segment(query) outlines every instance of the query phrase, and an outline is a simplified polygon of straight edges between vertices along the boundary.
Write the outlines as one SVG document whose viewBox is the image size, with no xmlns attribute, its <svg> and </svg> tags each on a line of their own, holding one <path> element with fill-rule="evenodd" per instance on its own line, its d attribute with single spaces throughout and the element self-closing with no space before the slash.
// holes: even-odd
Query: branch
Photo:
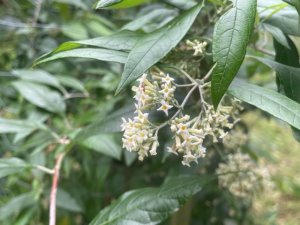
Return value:
<svg viewBox="0 0 300 225">
<path fill-rule="evenodd" d="M 58 155 L 55 163 L 54 170 L 52 185 L 50 196 L 50 200 L 49 219 L 49 225 L 55 225 L 56 223 L 56 200 L 57 188 L 59 179 L 59 175 L 62 162 L 63 159 L 65 155 L 66 154 L 62 153 Z"/>
</svg>

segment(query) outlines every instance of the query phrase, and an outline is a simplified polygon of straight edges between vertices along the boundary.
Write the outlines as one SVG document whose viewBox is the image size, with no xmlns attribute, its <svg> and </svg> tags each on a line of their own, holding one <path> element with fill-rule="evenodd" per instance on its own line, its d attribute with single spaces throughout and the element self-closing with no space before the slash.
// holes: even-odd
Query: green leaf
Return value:
<svg viewBox="0 0 300 225">
<path fill-rule="evenodd" d="M 185 35 L 193 23 L 198 14 L 202 7 L 202 5 L 196 5 L 196 6 L 185 12 L 183 14 L 161 28 L 140 38 L 137 43 L 128 55 L 128 59 L 125 65 L 125 67 L 118 87 L 116 93 L 118 93 L 127 85 L 139 77 L 148 69 L 156 63 L 161 59 L 178 44 Z"/>
<path fill-rule="evenodd" d="M 140 16 L 134 20 L 130 22 L 122 27 L 122 30 L 130 30 L 134 31 L 139 29 L 143 29 L 145 25 L 153 23 L 153 20 L 157 21 L 157 19 L 161 17 L 163 18 L 170 17 L 170 16 L 174 17 L 177 15 L 177 11 L 163 8 L 157 8 L 159 9 L 152 10 L 147 13 Z"/>
<path fill-rule="evenodd" d="M 282 30 L 277 27 L 274 26 L 266 23 L 264 24 L 263 25 L 264 29 L 270 33 L 277 42 L 279 42 L 279 43 L 287 48 L 289 48 L 290 47 L 288 41 L 288 37 L 284 34 Z"/>
<path fill-rule="evenodd" d="M 114 139 L 114 136 L 110 134 L 97 134 L 99 135 L 92 136 L 84 140 L 82 143 L 85 147 L 92 149 L 98 152 L 103 154 L 120 160 L 122 151 L 122 149 L 120 145 L 118 145 Z"/>
<path fill-rule="evenodd" d="M 84 92 L 86 92 L 85 88 L 82 82 L 75 78 L 68 76 L 57 75 L 56 77 L 62 85 Z"/>
<path fill-rule="evenodd" d="M 181 9 L 188 9 L 192 7 L 197 4 L 197 2 L 193 0 L 165 0 L 165 2 L 174 6 Z"/>
<path fill-rule="evenodd" d="M 239 69 L 242 63 L 246 53 L 247 44 L 248 44 L 254 25 L 256 13 L 256 0 L 251 0 L 247 1 L 243 0 L 233 0 L 233 7 L 222 16 L 216 24 L 215 27 L 213 37 L 213 59 L 216 64 L 212 76 L 212 85 L 211 89 L 212 93 L 212 99 L 215 109 L 218 105 L 229 86 Z"/>
<path fill-rule="evenodd" d="M 286 34 L 299 36 L 300 35 L 299 22 L 299 16 L 297 12 L 293 7 L 288 5 L 289 4 L 284 3 L 280 0 L 258 0 L 258 8 L 259 16 L 262 22 L 265 23 L 270 24 L 279 28 Z"/>
<path fill-rule="evenodd" d="M 64 51 L 66 51 L 81 47 L 84 45 L 109 49 L 114 50 L 131 50 L 136 43 L 138 39 L 142 34 L 135 32 L 124 30 L 114 34 L 90 39 L 78 41 L 72 41 L 66 42 L 58 46 L 57 48 L 50 52 L 43 55 L 37 59 L 35 63 L 39 64 L 41 60 L 47 59 L 49 57 L 53 57 L 54 55 Z"/>
<path fill-rule="evenodd" d="M 288 43 L 288 47 L 285 46 L 275 40 L 273 41 L 276 54 L 275 59 L 277 62 L 282 63 L 289 66 L 295 67 L 299 67 L 299 56 L 298 51 L 295 45 L 291 39 L 287 36 L 286 36 Z M 294 74 L 289 74 L 289 72 L 286 73 L 288 74 L 280 74 L 278 71 L 276 78 L 278 89 L 279 92 L 285 94 L 289 94 L 289 92 L 285 93 L 285 89 L 292 90 L 296 88 L 296 90 L 297 90 L 295 81 L 296 82 L 300 81 L 299 80 L 299 75 L 298 73 Z M 300 130 L 297 129 L 292 127 L 293 132 L 295 139 L 299 141 L 300 143 Z M 298 95 L 295 96 L 291 95 L 290 98 L 300 103 L 300 96 Z M 286 76 L 286 79 L 283 79 L 282 76 Z M 292 94 L 296 93 L 293 90 Z"/>
<path fill-rule="evenodd" d="M 299 16 L 300 16 L 300 2 L 299 0 L 282 0 L 284 1 L 291 5 L 295 7 L 297 11 Z M 300 17 L 299 18 L 299 26 L 300 24 Z"/>
<path fill-rule="evenodd" d="M 114 0 L 99 0 L 96 6 L 96 9 L 100 9 L 104 8 L 113 9 L 127 8 L 135 6 L 142 4 L 143 4 L 149 1 L 149 0 Z"/>
<path fill-rule="evenodd" d="M 43 56 L 35 61 L 34 66 L 38 65 L 39 64 L 51 61 L 63 58 L 74 57 L 84 58 L 97 59 L 95 60 L 114 62 L 125 63 L 127 59 L 128 53 L 127 53 L 120 51 L 112 50 L 108 49 L 92 48 L 81 48 L 79 49 L 73 49 L 59 52 L 56 54 L 50 55 L 49 57 L 47 56 Z"/>
<path fill-rule="evenodd" d="M 83 211 L 82 208 L 72 196 L 67 192 L 60 188 L 57 191 L 57 203 L 56 203 L 58 207 L 66 209 L 73 212 L 81 212 Z"/>
<path fill-rule="evenodd" d="M 39 128 L 40 128 L 40 125 L 37 123 L 33 121 L 21 120 L 6 119 L 0 118 L 0 133 L 25 133 L 30 132 L 30 133 Z"/>
<path fill-rule="evenodd" d="M 126 225 L 141 225 L 150 224 L 152 225 L 157 224 L 165 220 L 171 214 L 178 210 L 188 199 L 190 197 L 200 191 L 204 183 L 205 179 L 195 176 L 187 176 L 185 177 L 179 177 L 168 179 L 160 188 L 147 188 L 139 189 L 127 192 L 121 196 L 118 200 L 109 206 L 102 210 L 90 224 L 91 225 L 117 225 L 121 224 Z"/>
<path fill-rule="evenodd" d="M 121 132 L 122 116 L 126 119 L 132 116 L 135 110 L 135 108 L 131 105 L 129 105 L 113 113 L 107 117 L 103 120 L 101 120 L 82 129 L 80 133 L 76 136 L 76 141 L 81 141 L 89 137 L 105 133 L 108 133 Z"/>
<path fill-rule="evenodd" d="M 26 80 L 39 83 L 44 84 L 55 87 L 59 89 L 61 88 L 61 86 L 57 78 L 45 71 L 41 70 L 32 70 L 21 69 L 17 70 L 13 70 L 12 73 L 12 74 L 24 80 Z"/>
<path fill-rule="evenodd" d="M 66 4 L 73 5 L 80 8 L 84 10 L 88 10 L 90 8 L 83 2 L 85 1 L 79 0 L 54 0 L 54 2 L 64 3 Z"/>
<path fill-rule="evenodd" d="M 260 109 L 267 112 L 276 117 L 286 122 L 295 128 L 300 129 L 300 104 L 283 95 L 271 90 L 251 84 L 237 80 L 232 83 L 229 89 L 229 93 L 239 99 L 250 104 L 255 106 Z"/>
<path fill-rule="evenodd" d="M 22 194 L 18 196 L 11 199 L 10 201 L 0 208 L 0 220 L 3 220 L 20 213 L 23 209 L 33 205 L 36 202 L 32 193 L 25 193 L 27 194 Z"/>
<path fill-rule="evenodd" d="M 18 158 L 2 158 L 4 159 L 0 159 L 0 178 L 13 174 L 24 171 L 24 169 L 32 167 L 29 164 L 22 160 Z M 1 219 L 1 214 L 0 217 Z M 0 210 L 1 212 L 1 208 Z"/>
<path fill-rule="evenodd" d="M 45 86 L 39 84 L 33 83 L 26 81 L 17 81 L 12 83 L 12 84 L 20 93 L 24 98 L 33 104 L 47 110 L 51 112 L 60 113 L 64 112 L 66 108 L 66 106 L 62 96 L 57 92 L 52 90 Z"/>
<path fill-rule="evenodd" d="M 276 71 L 281 85 L 282 85 L 284 90 L 284 94 L 290 98 L 298 102 L 300 102 L 300 91 L 299 87 L 300 79 L 300 68 L 293 67 L 282 64 L 279 63 L 269 59 L 260 57 L 251 57 L 258 60 L 263 63 L 267 66 Z"/>
<path fill-rule="evenodd" d="M 300 66 L 299 61 L 299 56 L 297 48 L 293 42 L 289 37 L 290 36 L 285 35 L 285 38 L 286 36 L 288 46 L 283 45 L 283 44 L 276 39 L 275 39 L 273 43 L 274 43 L 275 53 L 276 51 L 275 61 L 276 61 L 283 64 L 294 67 L 298 67 Z"/>
</svg>

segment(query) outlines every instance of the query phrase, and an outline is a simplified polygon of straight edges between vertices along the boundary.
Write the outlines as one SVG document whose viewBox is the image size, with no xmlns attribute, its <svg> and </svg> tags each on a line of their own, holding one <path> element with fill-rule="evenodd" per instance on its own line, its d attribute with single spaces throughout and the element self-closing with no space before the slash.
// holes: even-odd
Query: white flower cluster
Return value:
<svg viewBox="0 0 300 225">
<path fill-rule="evenodd" d="M 202 104 L 201 111 L 198 116 L 190 120 L 190 116 L 182 114 L 182 110 L 191 92 L 199 85 L 199 89 L 203 88 L 196 82 L 194 82 L 194 86 L 187 95 L 180 106 L 174 97 L 175 87 L 174 79 L 167 74 L 161 73 L 152 73 L 149 80 L 146 73 L 139 80 L 139 85 L 132 88 L 135 93 L 134 97 L 136 101 L 135 107 L 137 116 L 128 120 L 123 119 L 122 130 L 124 131 L 123 140 L 123 147 L 129 151 L 137 152 L 141 161 L 149 155 L 156 155 L 157 147 L 159 146 L 157 134 L 160 128 L 170 125 L 171 130 L 174 134 L 174 142 L 172 146 L 168 148 L 169 152 L 183 155 L 182 165 L 190 166 L 190 162 L 196 162 L 200 158 L 205 157 L 206 149 L 203 144 L 206 137 L 212 137 L 214 143 L 225 137 L 227 133 L 223 129 L 231 129 L 235 122 L 235 114 L 238 108 L 234 106 L 221 106 L 215 111 L 212 106 L 206 103 L 204 99 L 201 100 Z M 160 125 L 156 126 L 148 120 L 148 113 L 145 113 L 146 110 L 155 109 L 158 111 L 163 111 L 168 117 L 168 112 L 173 107 L 177 107 L 177 112 L 167 121 Z"/>
<path fill-rule="evenodd" d="M 192 41 L 188 40 L 187 39 L 186 44 L 190 47 L 194 50 L 194 51 L 193 55 L 195 56 L 199 56 L 204 54 L 206 50 L 206 47 L 208 43 L 206 41 L 200 42 L 197 40 Z"/>
<path fill-rule="evenodd" d="M 224 128 L 232 129 L 234 125 L 234 124 L 238 121 L 234 120 L 230 122 L 229 118 L 233 119 L 236 112 L 236 108 L 231 106 L 224 106 L 220 105 L 216 111 L 212 108 L 214 107 L 209 105 L 207 108 L 205 117 L 203 117 L 202 121 L 201 126 L 204 131 L 206 135 L 211 135 L 213 138 L 213 142 L 218 142 L 220 138 L 221 139 L 222 139 L 229 133 L 224 131 Z"/>
<path fill-rule="evenodd" d="M 234 195 L 238 197 L 250 197 L 255 194 L 261 191 L 266 190 L 272 187 L 272 183 L 270 179 L 270 175 L 267 169 L 256 164 L 247 154 L 243 154 L 238 152 L 238 153 L 228 155 L 228 163 L 220 163 L 216 173 L 219 175 L 219 186 L 227 188 Z"/>
<path fill-rule="evenodd" d="M 175 80 L 167 74 L 161 73 L 156 74 L 152 74 L 153 84 L 147 78 L 147 74 L 143 74 L 143 76 L 138 79 L 140 85 L 136 86 L 133 86 L 132 90 L 136 93 L 134 97 L 137 101 L 136 108 L 143 111 L 150 109 L 159 103 L 160 107 L 156 110 L 163 111 L 168 116 L 168 110 L 173 107 L 173 103 L 175 88 L 172 83 Z"/>
<path fill-rule="evenodd" d="M 124 132 L 122 140 L 123 142 L 123 147 L 129 151 L 137 152 L 141 161 L 148 155 L 148 151 L 152 155 L 156 155 L 156 150 L 159 144 L 157 138 L 157 134 L 155 134 L 152 124 L 149 122 L 147 113 L 142 113 L 141 111 L 137 111 L 137 116 L 133 118 L 133 120 L 129 119 L 126 121 L 123 117 L 122 130 Z"/>
<path fill-rule="evenodd" d="M 160 104 L 160 107 L 156 110 L 162 111 L 168 116 L 168 110 L 173 107 L 172 102 L 174 98 L 174 94 L 175 88 L 172 83 L 175 80 L 167 74 L 161 73 L 158 74 L 152 74 L 152 79 L 155 81 L 151 82 L 147 79 L 147 74 L 143 74 L 143 76 L 138 79 L 139 85 L 132 88 L 135 93 L 134 99 L 138 102 L 134 105 L 136 106 L 136 112 L 134 112 L 138 115 L 134 117 L 133 120 L 129 119 L 127 120 L 123 118 L 122 129 L 124 132 L 122 142 L 123 140 L 123 148 L 124 148 L 131 152 L 132 151 L 137 152 L 141 161 L 148 156 L 148 152 L 152 155 L 157 155 L 156 151 L 159 144 L 157 134 L 157 130 L 151 123 L 148 119 L 148 113 L 144 113 L 143 111 L 148 110 L 154 107 L 155 105 Z"/>
<path fill-rule="evenodd" d="M 247 135 L 243 131 L 241 128 L 236 128 L 232 130 L 231 130 L 228 136 L 227 134 L 226 136 L 223 140 L 223 143 L 226 149 L 229 150 L 235 150 L 239 148 L 246 143 L 248 139 Z"/>
<path fill-rule="evenodd" d="M 200 129 L 196 129 L 191 127 L 190 116 L 186 115 L 180 118 L 176 118 L 171 121 L 171 131 L 175 133 L 175 142 L 171 148 L 170 146 L 168 151 L 176 154 L 183 153 L 183 157 L 182 164 L 190 167 L 190 163 L 193 161 L 197 163 L 198 158 L 205 157 L 206 149 L 202 144 L 205 137 L 204 131 Z"/>
</svg>

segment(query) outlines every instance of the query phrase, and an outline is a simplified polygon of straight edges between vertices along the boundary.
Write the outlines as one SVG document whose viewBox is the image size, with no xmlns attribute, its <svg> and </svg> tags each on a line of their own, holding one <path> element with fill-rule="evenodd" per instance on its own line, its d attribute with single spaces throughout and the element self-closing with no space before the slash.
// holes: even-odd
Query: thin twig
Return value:
<svg viewBox="0 0 300 225">
<path fill-rule="evenodd" d="M 41 8 L 43 1 L 44 0 L 36 0 L 35 2 L 36 6 L 33 19 L 32 24 L 33 27 L 37 25 L 36 24 L 40 14 Z"/>
<path fill-rule="evenodd" d="M 35 168 L 46 173 L 50 174 L 54 174 L 54 170 L 52 169 L 50 169 L 46 167 L 39 165 L 35 165 Z"/>
<path fill-rule="evenodd" d="M 179 113 L 182 112 L 182 111 L 188 100 L 191 95 L 198 86 L 199 84 L 197 83 L 195 84 L 194 84 L 193 88 L 190 89 L 190 90 L 184 99 L 176 113 L 171 117 L 171 119 L 162 124 L 156 128 L 158 130 L 164 127 L 168 124 L 168 122 L 172 120 L 177 116 L 178 116 Z"/>
<path fill-rule="evenodd" d="M 62 153 L 58 155 L 55 163 L 54 170 L 52 185 L 50 196 L 50 201 L 49 218 L 49 225 L 56 225 L 56 197 L 58 184 L 60 171 L 61 166 L 65 153 Z"/>
<path fill-rule="evenodd" d="M 208 72 L 204 77 L 202 80 L 202 81 L 206 81 L 211 75 L 213 71 L 217 64 L 215 63 L 214 65 Z"/>
</svg>

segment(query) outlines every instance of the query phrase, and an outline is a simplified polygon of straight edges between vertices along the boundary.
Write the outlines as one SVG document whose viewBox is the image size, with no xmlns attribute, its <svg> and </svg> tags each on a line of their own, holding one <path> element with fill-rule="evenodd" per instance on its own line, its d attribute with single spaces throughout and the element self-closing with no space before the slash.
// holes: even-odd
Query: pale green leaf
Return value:
<svg viewBox="0 0 300 225">
<path fill-rule="evenodd" d="M 286 122 L 295 128 L 300 129 L 300 104 L 283 95 L 271 90 L 262 87 L 244 82 L 236 80 L 232 84 L 229 89 L 229 93 L 241 100 L 255 106 L 260 109 L 267 112 L 276 117 Z"/>
<path fill-rule="evenodd" d="M 197 2 L 193 0 L 164 0 L 168 3 L 175 6 L 176 7 L 182 9 L 188 9 L 192 7 L 197 4 Z"/>
<path fill-rule="evenodd" d="M 40 128 L 40 125 L 34 121 L 22 120 L 6 119 L 0 118 L 0 133 L 25 133 L 29 132 L 30 133 L 39 128 Z"/>
<path fill-rule="evenodd" d="M 77 79 L 73 77 L 67 76 L 57 75 L 56 77 L 63 86 L 68 87 L 84 92 L 86 92 L 85 88 L 82 82 Z"/>
<path fill-rule="evenodd" d="M 35 66 L 39 64 L 51 61 L 63 58 L 69 58 L 74 57 L 94 59 L 102 61 L 125 63 L 127 59 L 128 53 L 127 53 L 120 51 L 112 50 L 108 49 L 92 48 L 81 48 L 79 49 L 73 49 L 59 52 L 48 57 L 42 57 L 35 62 L 34 66 Z"/>
<path fill-rule="evenodd" d="M 291 5 L 295 7 L 298 13 L 298 16 L 300 16 L 300 1 L 298 0 L 283 0 L 286 2 Z M 299 21 L 299 26 L 300 24 L 300 19 Z"/>
<path fill-rule="evenodd" d="M 72 41 L 66 42 L 58 46 L 57 48 L 50 52 L 43 55 L 36 60 L 35 64 L 38 64 L 45 60 L 47 61 L 47 58 L 51 57 L 55 57 L 55 54 L 66 51 L 81 47 L 82 45 L 86 45 L 90 46 L 97 47 L 114 50 L 131 50 L 136 43 L 138 39 L 142 34 L 135 32 L 123 30 L 114 34 L 85 40 L 77 41 Z M 74 52 L 77 54 L 74 57 L 79 57 L 77 53 L 78 52 Z M 86 50 L 83 50 L 83 55 L 85 51 Z M 73 56 L 66 56 L 68 57 L 72 57 Z"/>
<path fill-rule="evenodd" d="M 24 171 L 24 169 L 32 167 L 29 164 L 22 160 L 18 158 L 3 158 L 1 159 L 0 160 L 0 178 L 13 174 L 18 173 Z M 1 214 L 0 217 L 1 219 Z M 1 208 L 0 210 L 1 212 Z"/>
<path fill-rule="evenodd" d="M 13 85 L 20 93 L 25 99 L 35 105 L 47 110 L 51 112 L 60 113 L 64 112 L 66 108 L 66 106 L 63 98 L 60 94 L 60 93 L 52 90 L 45 86 L 39 84 L 33 83 L 26 81 L 17 81 L 12 83 Z"/>
<path fill-rule="evenodd" d="M 128 59 L 125 66 L 118 88 L 116 92 L 120 92 L 124 87 L 128 85 L 139 77 L 148 69 L 156 63 L 161 59 L 178 44 L 185 35 L 193 23 L 198 14 L 202 7 L 202 5 L 197 5 L 184 13 L 161 28 L 140 38 L 137 43 L 128 55 Z"/>
<path fill-rule="evenodd" d="M 146 13 L 132 21 L 122 27 L 123 30 L 130 30 L 135 31 L 139 29 L 143 29 L 144 26 L 148 24 L 161 18 L 165 18 L 170 16 L 175 17 L 177 14 L 178 13 L 174 10 L 162 8 L 157 8 L 159 9 L 151 10 L 150 12 Z"/>
<path fill-rule="evenodd" d="M 168 218 L 168 216 L 178 210 L 188 199 L 190 197 L 200 191 L 206 179 L 196 176 L 187 176 L 185 177 L 179 177 L 168 179 L 160 188 L 147 188 L 130 191 L 124 194 L 115 202 L 101 211 L 89 225 L 142 225 L 149 224 L 153 225 L 158 224 Z"/>
<path fill-rule="evenodd" d="M 66 4 L 73 5 L 78 7 L 84 10 L 88 10 L 90 8 L 83 2 L 85 1 L 79 0 L 53 0 L 53 1 Z"/>
<path fill-rule="evenodd" d="M 23 209 L 33 205 L 36 202 L 32 193 L 25 193 L 27 194 L 22 194 L 11 199 L 10 201 L 0 208 L 0 220 L 3 220 L 15 215 L 19 214 Z"/>
<path fill-rule="evenodd" d="M 239 69 L 242 63 L 246 53 L 246 49 L 254 27 L 256 12 L 256 0 L 233 0 L 233 7 L 223 15 L 216 24 L 215 27 L 213 37 L 213 59 L 216 64 L 212 76 L 212 85 L 211 89 L 212 93 L 212 100 L 215 107 L 217 107 L 219 103 L 229 86 Z"/>
<path fill-rule="evenodd" d="M 280 0 L 258 0 L 258 8 L 259 16 L 262 22 L 265 23 L 270 24 L 279 28 L 286 34 L 291 35 L 300 35 L 299 22 L 299 16 L 296 10 L 291 6 L 287 4 Z"/>
<path fill-rule="evenodd" d="M 24 80 L 26 80 L 39 83 L 44 84 L 55 87 L 60 89 L 62 87 L 56 77 L 45 71 L 36 69 L 37 70 L 22 69 L 18 69 L 20 70 L 12 70 L 12 74 Z"/>
<path fill-rule="evenodd" d="M 278 43 L 279 41 L 279 43 L 287 48 L 289 48 L 289 45 L 287 37 L 283 32 L 282 30 L 277 27 L 274 26 L 270 24 L 264 23 L 263 26 L 264 29 L 270 33 L 273 37 L 274 38 L 275 38 Z"/>
</svg>

